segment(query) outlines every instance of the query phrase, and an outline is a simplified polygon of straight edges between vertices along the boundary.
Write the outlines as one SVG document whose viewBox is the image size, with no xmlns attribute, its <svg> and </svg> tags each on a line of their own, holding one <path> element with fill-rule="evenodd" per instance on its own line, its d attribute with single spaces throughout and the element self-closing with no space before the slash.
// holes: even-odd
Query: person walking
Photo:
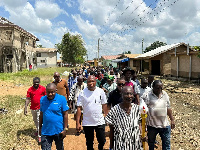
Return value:
<svg viewBox="0 0 200 150">
<path fill-rule="evenodd" d="M 141 96 L 141 98 L 146 104 L 149 110 L 147 115 L 147 127 L 148 135 L 147 133 L 148 139 L 149 150 L 154 150 L 154 146 L 157 134 L 159 133 L 160 136 L 162 141 L 162 149 L 165 150 L 170 150 L 170 141 L 171 129 L 173 129 L 175 128 L 175 124 L 170 105 L 169 97 L 167 93 L 163 90 L 163 84 L 161 80 L 155 80 L 152 84 L 152 88 L 149 92 L 145 93 Z M 168 115 L 171 121 L 171 127 L 167 117 Z"/>
<path fill-rule="evenodd" d="M 56 85 L 57 93 L 61 95 L 65 96 L 66 100 L 68 100 L 69 96 L 69 90 L 67 81 L 65 79 L 61 79 L 60 74 L 57 72 L 55 72 L 53 78 L 54 76 L 54 81 L 51 83 L 54 83 Z"/>
<path fill-rule="evenodd" d="M 74 84 L 70 92 L 69 101 L 70 104 L 69 105 L 70 108 L 72 108 L 72 113 L 76 114 L 77 108 L 77 100 L 80 93 L 83 89 L 87 87 L 87 84 L 83 82 L 83 77 L 81 74 L 79 77 L 78 75 L 77 81 L 78 82 Z"/>
<path fill-rule="evenodd" d="M 107 101 L 106 96 L 104 92 L 101 88 L 97 87 L 96 86 L 96 80 L 95 76 L 90 76 L 88 77 L 87 82 L 87 88 L 80 92 L 77 103 L 77 107 L 76 126 L 77 132 L 81 132 L 80 118 L 81 114 L 81 110 L 83 110 L 83 119 L 82 124 L 85 134 L 87 149 L 88 150 L 93 150 L 94 132 L 95 129 L 97 139 L 99 144 L 98 143 L 98 148 L 99 150 L 103 150 L 103 147 L 105 143 L 105 123 L 104 116 L 102 112 L 102 107 L 105 114 L 106 116 L 107 114 Z"/>
<path fill-rule="evenodd" d="M 24 113 L 26 116 L 28 113 L 27 108 L 30 102 L 31 102 L 31 107 L 30 105 L 31 112 L 35 126 L 36 126 L 36 130 L 35 135 L 38 136 L 38 140 L 39 144 L 41 141 L 41 137 L 39 135 L 39 123 L 40 107 L 40 99 L 41 97 L 46 95 L 46 91 L 45 87 L 41 86 L 40 83 L 40 79 L 39 77 L 35 77 L 34 79 L 33 77 L 33 86 L 30 87 L 27 92 L 26 100 L 25 104 Z"/>
<path fill-rule="evenodd" d="M 46 88 L 46 96 L 43 96 L 40 101 L 40 106 L 41 104 L 40 110 L 39 129 L 39 133 L 41 136 L 41 146 L 42 150 L 51 150 L 51 148 L 53 140 L 55 141 L 56 149 L 59 150 L 64 150 L 63 144 L 63 140 L 66 136 L 66 134 L 68 130 L 68 112 L 67 112 L 69 108 L 65 97 L 56 93 L 56 85 L 53 83 L 49 83 Z"/>
<path fill-rule="evenodd" d="M 141 137 L 141 133 L 140 129 L 142 129 L 141 126 L 141 117 L 139 107 L 140 106 L 133 103 L 132 102 L 134 95 L 133 88 L 129 86 L 125 86 L 122 90 L 122 99 L 123 99 L 122 103 L 118 104 L 111 108 L 111 109 L 105 119 L 106 121 L 110 126 L 110 149 L 117 150 L 142 150 Z"/>
<path fill-rule="evenodd" d="M 139 92 L 140 92 L 137 86 L 137 83 L 135 81 L 131 80 L 132 75 L 136 72 L 135 71 L 128 67 L 123 70 L 123 75 L 125 78 L 125 82 L 126 80 L 125 85 L 126 86 L 131 86 L 132 87 L 134 92 L 134 96 L 133 103 L 140 105 L 138 104 L 140 104 L 139 97 Z"/>
<path fill-rule="evenodd" d="M 118 78 L 117 81 L 117 88 L 109 93 L 107 107 L 108 107 L 108 111 L 109 110 L 116 105 L 122 102 L 121 94 L 122 90 L 125 85 L 125 80 L 122 76 L 121 78 Z"/>
</svg>

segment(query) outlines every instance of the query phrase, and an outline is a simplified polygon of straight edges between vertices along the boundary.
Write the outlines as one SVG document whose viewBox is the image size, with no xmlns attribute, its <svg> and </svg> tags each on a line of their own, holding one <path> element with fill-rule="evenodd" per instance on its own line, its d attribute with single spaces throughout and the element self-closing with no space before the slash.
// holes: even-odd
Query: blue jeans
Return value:
<svg viewBox="0 0 200 150">
<path fill-rule="evenodd" d="M 59 134 L 55 134 L 57 135 L 48 136 L 46 135 L 42 135 L 41 138 L 41 146 L 42 150 L 51 150 L 51 148 L 53 140 L 55 141 L 56 149 L 59 150 L 64 150 L 63 144 L 63 140 L 62 140 L 60 136 L 59 138 Z"/>
<path fill-rule="evenodd" d="M 170 150 L 170 142 L 171 128 L 170 126 L 166 126 L 166 128 L 157 128 L 149 126 L 147 126 L 147 128 L 148 134 L 147 132 L 148 140 L 149 150 L 154 150 L 154 146 L 156 138 L 156 135 L 159 133 L 160 136 L 162 141 L 162 150 Z"/>
</svg>

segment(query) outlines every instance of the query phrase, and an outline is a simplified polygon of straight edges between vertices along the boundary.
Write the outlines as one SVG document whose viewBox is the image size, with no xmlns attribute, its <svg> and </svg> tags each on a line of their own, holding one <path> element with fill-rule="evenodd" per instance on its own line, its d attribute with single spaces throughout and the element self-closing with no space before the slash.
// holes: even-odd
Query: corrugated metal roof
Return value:
<svg viewBox="0 0 200 150">
<path fill-rule="evenodd" d="M 125 54 L 123 55 L 129 58 L 134 58 L 142 54 Z"/>
<path fill-rule="evenodd" d="M 107 56 L 100 56 L 105 60 L 112 60 L 117 58 L 121 56 L 122 55 L 109 55 Z"/>
<path fill-rule="evenodd" d="M 174 48 L 179 46 L 183 44 L 183 45 L 188 46 L 184 43 L 177 43 L 175 44 L 167 45 L 159 47 L 155 49 L 140 55 L 141 56 L 134 57 L 137 58 L 149 58 L 154 57 L 163 53 Z"/>
<path fill-rule="evenodd" d="M 38 52 L 56 52 L 58 50 L 54 48 L 34 48 L 33 51 Z"/>
</svg>

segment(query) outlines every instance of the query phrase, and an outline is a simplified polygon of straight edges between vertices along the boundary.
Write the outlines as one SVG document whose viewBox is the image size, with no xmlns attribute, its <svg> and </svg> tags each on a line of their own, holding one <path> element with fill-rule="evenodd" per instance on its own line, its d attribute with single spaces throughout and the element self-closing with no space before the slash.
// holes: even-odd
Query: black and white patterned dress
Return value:
<svg viewBox="0 0 200 150">
<path fill-rule="evenodd" d="M 105 119 L 108 124 L 113 125 L 114 129 L 114 145 L 113 149 L 116 150 L 143 150 L 140 138 L 139 122 L 141 121 L 141 117 L 138 105 L 132 104 L 132 106 L 130 114 L 128 114 L 121 108 L 119 104 L 113 107 L 108 114 Z"/>
</svg>

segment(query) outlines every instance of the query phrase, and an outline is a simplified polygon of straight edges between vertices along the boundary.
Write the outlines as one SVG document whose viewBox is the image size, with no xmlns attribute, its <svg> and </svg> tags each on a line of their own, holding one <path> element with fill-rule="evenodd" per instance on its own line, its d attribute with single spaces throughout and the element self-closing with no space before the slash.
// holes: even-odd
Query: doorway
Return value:
<svg viewBox="0 0 200 150">
<path fill-rule="evenodd" d="M 151 60 L 151 70 L 152 68 L 151 74 L 154 75 L 160 75 L 160 60 Z"/>
</svg>

